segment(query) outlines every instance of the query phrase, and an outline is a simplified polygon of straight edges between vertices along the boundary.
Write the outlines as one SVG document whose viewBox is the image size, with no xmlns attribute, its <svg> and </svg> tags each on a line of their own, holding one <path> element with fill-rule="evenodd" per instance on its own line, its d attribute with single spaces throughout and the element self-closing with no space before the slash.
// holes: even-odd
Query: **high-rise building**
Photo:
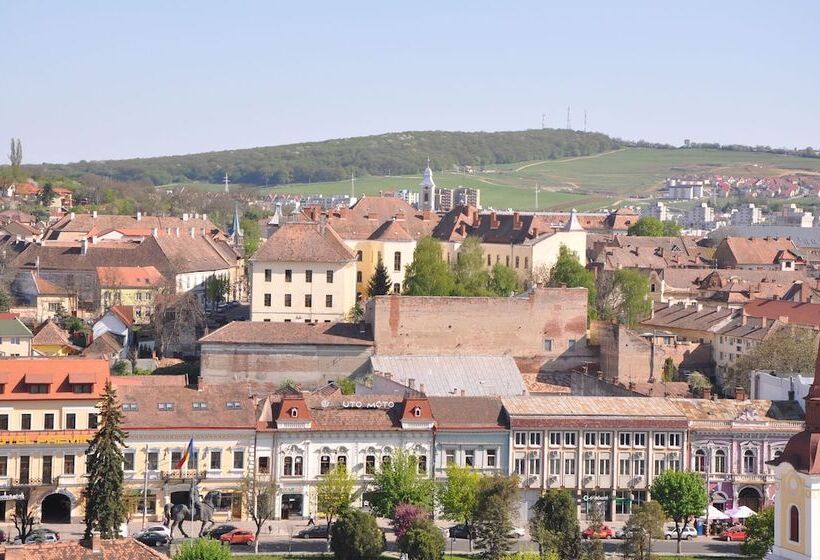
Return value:
<svg viewBox="0 0 820 560">
<path fill-rule="evenodd" d="M 762 212 L 761 208 L 757 207 L 752 203 L 748 203 L 743 205 L 736 209 L 732 210 L 730 221 L 731 221 L 731 225 L 754 225 L 762 222 Z"/>
<path fill-rule="evenodd" d="M 649 206 L 646 210 L 642 212 L 642 216 L 654 217 L 662 221 L 667 221 L 669 218 L 669 211 L 665 204 L 660 201 L 656 201 Z"/>
<path fill-rule="evenodd" d="M 460 186 L 454 190 L 454 205 L 471 206 L 481 209 L 480 198 L 480 189 L 465 187 Z"/>
</svg>

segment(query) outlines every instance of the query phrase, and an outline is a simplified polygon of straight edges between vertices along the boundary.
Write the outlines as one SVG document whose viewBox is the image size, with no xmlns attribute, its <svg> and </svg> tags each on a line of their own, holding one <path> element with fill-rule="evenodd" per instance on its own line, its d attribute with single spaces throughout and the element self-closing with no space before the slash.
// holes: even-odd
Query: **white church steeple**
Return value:
<svg viewBox="0 0 820 560">
<path fill-rule="evenodd" d="M 423 173 L 423 178 L 420 184 L 419 209 L 424 210 L 436 211 L 438 208 L 436 193 L 436 186 L 432 174 L 429 157 L 428 156 L 427 166 Z"/>
</svg>

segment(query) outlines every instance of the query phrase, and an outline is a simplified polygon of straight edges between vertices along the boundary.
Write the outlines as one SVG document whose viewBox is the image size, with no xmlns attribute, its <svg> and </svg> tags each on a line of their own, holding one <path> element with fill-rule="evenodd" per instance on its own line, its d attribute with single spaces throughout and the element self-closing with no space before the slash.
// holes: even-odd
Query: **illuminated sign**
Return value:
<svg viewBox="0 0 820 560">
<path fill-rule="evenodd" d="M 394 407 L 395 403 L 391 401 L 376 401 L 363 403 L 362 401 L 342 401 L 342 408 L 352 408 L 379 409 L 389 409 Z"/>
<path fill-rule="evenodd" d="M 0 502 L 7 501 L 13 501 L 24 500 L 25 498 L 24 494 L 22 493 L 19 493 L 15 494 L 4 494 L 0 495 Z"/>
<path fill-rule="evenodd" d="M 76 431 L 56 432 L 8 432 L 0 433 L 0 445 L 31 444 L 86 444 L 93 436 L 95 432 L 91 430 L 80 430 Z"/>
</svg>

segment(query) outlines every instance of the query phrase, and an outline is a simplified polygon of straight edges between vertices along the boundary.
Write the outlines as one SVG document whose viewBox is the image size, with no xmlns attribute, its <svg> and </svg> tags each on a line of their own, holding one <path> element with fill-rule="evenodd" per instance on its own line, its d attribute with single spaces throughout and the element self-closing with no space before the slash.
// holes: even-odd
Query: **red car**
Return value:
<svg viewBox="0 0 820 560">
<path fill-rule="evenodd" d="M 613 532 L 611 528 L 605 525 L 601 525 L 596 532 L 592 527 L 588 528 L 582 532 L 582 537 L 585 539 L 611 539 L 613 536 Z"/>
<path fill-rule="evenodd" d="M 726 530 L 721 536 L 722 539 L 728 541 L 745 541 L 747 537 L 746 529 L 742 527 L 737 527 Z"/>
<path fill-rule="evenodd" d="M 249 546 L 252 546 L 255 540 L 255 536 L 253 532 L 241 529 L 236 529 L 220 536 L 220 541 L 224 543 L 235 544 L 245 544 Z"/>
</svg>

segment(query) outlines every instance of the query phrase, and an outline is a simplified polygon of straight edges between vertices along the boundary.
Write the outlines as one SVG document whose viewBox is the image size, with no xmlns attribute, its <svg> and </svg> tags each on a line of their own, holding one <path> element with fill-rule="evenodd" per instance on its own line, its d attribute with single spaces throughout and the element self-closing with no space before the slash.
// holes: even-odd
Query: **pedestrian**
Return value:
<svg viewBox="0 0 820 560">
<path fill-rule="evenodd" d="M 314 517 L 312 513 L 309 513 L 309 517 L 307 525 L 310 526 L 315 526 L 315 521 Z"/>
</svg>

